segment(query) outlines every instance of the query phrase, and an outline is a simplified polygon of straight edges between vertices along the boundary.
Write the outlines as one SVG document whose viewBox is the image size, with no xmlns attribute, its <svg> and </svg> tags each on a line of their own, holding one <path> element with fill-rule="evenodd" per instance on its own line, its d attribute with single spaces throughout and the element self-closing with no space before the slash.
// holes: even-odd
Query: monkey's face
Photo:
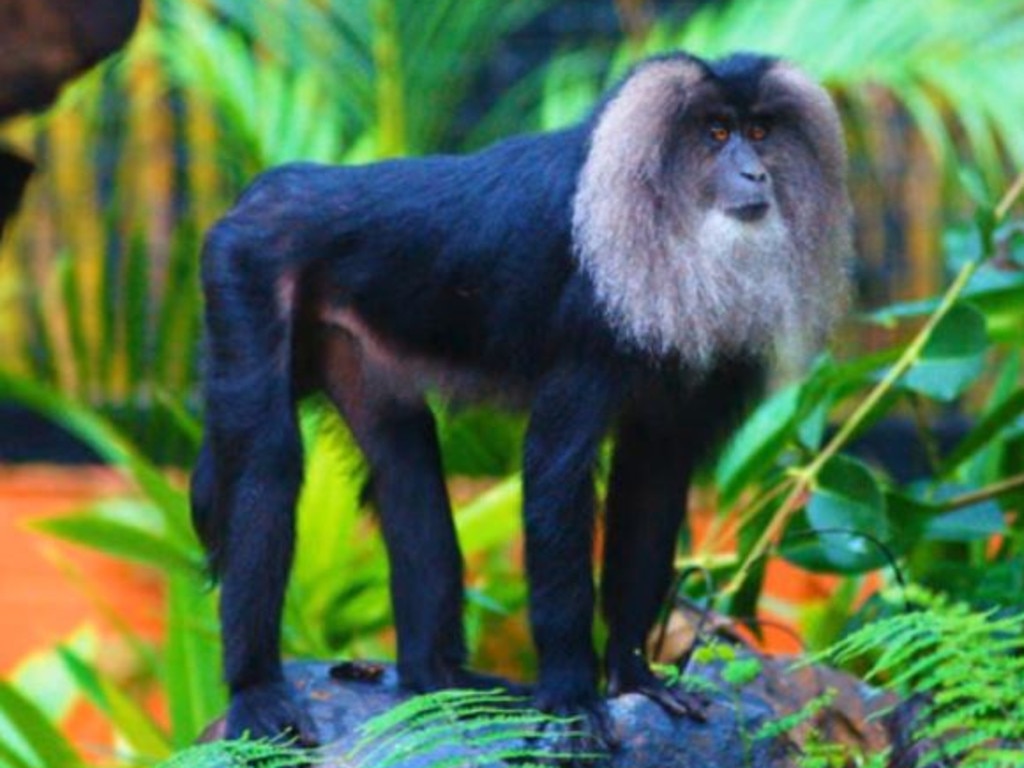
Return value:
<svg viewBox="0 0 1024 768">
<path fill-rule="evenodd" d="M 845 285 L 842 263 L 849 253 L 849 205 L 845 189 L 846 156 L 838 115 L 826 91 L 792 65 L 762 56 L 741 54 L 710 62 L 683 55 L 657 58 L 636 68 L 599 112 L 574 203 L 574 235 L 577 254 L 612 325 L 628 343 L 648 353 L 676 355 L 695 370 L 706 370 L 715 360 L 743 354 L 770 354 L 776 338 L 805 336 L 811 349 L 830 327 L 843 304 Z"/>
<path fill-rule="evenodd" d="M 763 219 L 774 202 L 771 186 L 771 178 L 758 152 L 758 146 L 768 139 L 768 123 L 759 118 L 740 121 L 728 115 L 717 115 L 708 120 L 701 128 L 703 149 L 710 155 L 707 162 L 710 172 L 706 182 L 710 188 L 704 198 L 713 200 L 715 208 L 730 217 L 745 222 L 754 222 Z"/>
<path fill-rule="evenodd" d="M 697 198 L 706 210 L 716 210 L 737 221 L 748 223 L 760 222 L 775 204 L 771 176 L 760 154 L 766 150 L 771 134 L 771 122 L 764 116 L 737 116 L 732 110 L 719 107 L 707 115 L 699 115 L 693 130 L 697 134 L 690 146 L 697 156 L 699 192 Z"/>
<path fill-rule="evenodd" d="M 668 142 L 668 169 L 679 189 L 680 214 L 689 228 L 710 214 L 721 214 L 737 224 L 755 225 L 779 216 L 796 238 L 829 228 L 827 210 L 843 197 L 845 154 L 835 112 L 825 92 L 792 66 L 776 63 L 740 67 L 732 59 L 706 65 L 685 87 L 673 92 L 678 100 L 673 118 L 675 142 Z M 808 250 L 818 250 L 817 246 L 806 243 Z"/>
</svg>

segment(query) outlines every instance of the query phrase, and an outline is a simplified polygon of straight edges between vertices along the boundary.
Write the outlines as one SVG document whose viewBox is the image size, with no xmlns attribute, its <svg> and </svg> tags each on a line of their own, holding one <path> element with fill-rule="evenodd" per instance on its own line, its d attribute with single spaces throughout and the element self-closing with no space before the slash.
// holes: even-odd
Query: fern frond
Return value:
<svg viewBox="0 0 1024 768">
<path fill-rule="evenodd" d="M 568 758 L 598 760 L 606 756 L 599 754 L 563 754 L 555 752 L 535 738 L 545 727 L 556 726 L 567 729 L 570 736 L 584 736 L 580 718 L 554 716 L 529 707 L 527 699 L 501 691 L 448 690 L 414 697 L 363 725 L 359 741 L 348 755 L 356 766 L 386 768 L 399 764 L 413 756 L 431 756 L 432 768 L 454 768 L 469 765 L 490 765 L 508 760 L 521 765 L 539 764 L 553 759 Z"/>
<path fill-rule="evenodd" d="M 270 740 L 244 740 L 220 741 L 191 747 L 160 763 L 156 768 L 245 768 L 256 765 L 262 768 L 292 768 L 296 765 L 303 765 L 315 768 L 326 763 L 327 757 L 322 751 L 304 749 Z"/>
<path fill-rule="evenodd" d="M 813 659 L 842 663 L 865 657 L 872 661 L 867 678 L 905 696 L 913 695 L 922 703 L 913 727 L 913 742 L 926 746 L 917 764 L 926 765 L 941 758 L 963 766 L 1024 766 L 1024 614 L 1009 614 L 995 610 L 975 611 L 963 604 L 951 604 L 932 596 L 924 601 L 925 609 L 880 620 L 859 629 Z"/>
</svg>

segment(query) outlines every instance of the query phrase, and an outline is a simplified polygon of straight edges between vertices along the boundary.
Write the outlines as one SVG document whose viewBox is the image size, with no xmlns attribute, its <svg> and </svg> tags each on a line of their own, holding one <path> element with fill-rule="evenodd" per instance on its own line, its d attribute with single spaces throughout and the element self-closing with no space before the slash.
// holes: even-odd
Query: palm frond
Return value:
<svg viewBox="0 0 1024 768">
<path fill-rule="evenodd" d="M 1003 149 L 1017 165 L 1024 164 L 1024 137 L 1018 128 L 1024 123 L 1024 99 L 1010 97 L 1024 77 L 1024 1 L 996 0 L 982 4 L 960 0 L 911 0 L 896 4 L 882 0 L 838 0 L 826 3 L 804 0 L 782 3 L 765 0 L 736 0 L 723 9 L 708 5 L 684 26 L 662 36 L 670 45 L 713 58 L 735 50 L 758 50 L 792 59 L 839 93 L 860 99 L 871 89 L 883 89 L 905 106 L 936 157 L 948 162 L 951 150 L 961 142 L 977 163 L 992 173 L 999 168 Z"/>
</svg>

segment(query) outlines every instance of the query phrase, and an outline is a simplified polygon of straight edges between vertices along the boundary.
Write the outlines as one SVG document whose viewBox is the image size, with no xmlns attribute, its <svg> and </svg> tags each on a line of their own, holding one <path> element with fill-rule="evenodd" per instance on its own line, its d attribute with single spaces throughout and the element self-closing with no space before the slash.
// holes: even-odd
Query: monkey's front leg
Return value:
<svg viewBox="0 0 1024 768">
<path fill-rule="evenodd" d="M 610 696 L 633 692 L 647 696 L 672 714 L 704 719 L 704 699 L 677 687 L 669 687 L 652 672 L 644 655 L 645 642 L 670 587 L 677 538 L 686 507 L 686 497 L 694 459 L 687 447 L 691 436 L 666 424 L 669 418 L 664 413 L 654 417 L 625 419 L 618 432 L 606 506 L 606 529 L 602 591 L 603 608 L 610 631 L 605 660 Z"/>
<path fill-rule="evenodd" d="M 592 569 L 594 496 L 592 472 L 596 453 L 606 425 L 609 401 L 608 378 L 599 375 L 562 374 L 548 383 L 536 397 L 526 437 L 524 467 L 526 566 L 530 591 L 530 619 L 540 667 L 534 704 L 552 714 L 582 716 L 582 721 L 553 728 L 553 752 L 575 754 L 605 752 L 612 745 L 611 727 L 597 689 L 598 665 L 591 638 L 595 594 Z"/>
</svg>

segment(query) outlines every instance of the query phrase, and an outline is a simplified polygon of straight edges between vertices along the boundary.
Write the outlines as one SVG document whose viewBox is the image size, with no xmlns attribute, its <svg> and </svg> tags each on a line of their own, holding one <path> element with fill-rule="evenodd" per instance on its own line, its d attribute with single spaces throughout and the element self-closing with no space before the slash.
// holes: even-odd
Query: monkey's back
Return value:
<svg viewBox="0 0 1024 768">
<path fill-rule="evenodd" d="M 590 286 L 576 268 L 572 254 L 571 211 L 579 170 L 584 159 L 583 142 L 572 131 L 508 139 L 475 154 L 395 160 L 361 166 L 332 167 L 297 164 L 274 169 L 260 177 L 242 197 L 231 216 L 244 216 L 250 208 L 261 210 L 263 237 L 272 242 L 301 237 L 287 249 L 301 260 L 303 253 L 316 254 L 301 262 L 302 302 L 356 313 L 362 323 L 406 354 L 457 367 L 466 360 L 490 373 L 533 379 L 555 347 L 569 342 L 576 328 L 593 333 L 595 317 L 579 322 L 574 315 L 593 304 L 583 299 Z M 316 217 L 316 227 L 295 227 L 291 223 Z"/>
</svg>

